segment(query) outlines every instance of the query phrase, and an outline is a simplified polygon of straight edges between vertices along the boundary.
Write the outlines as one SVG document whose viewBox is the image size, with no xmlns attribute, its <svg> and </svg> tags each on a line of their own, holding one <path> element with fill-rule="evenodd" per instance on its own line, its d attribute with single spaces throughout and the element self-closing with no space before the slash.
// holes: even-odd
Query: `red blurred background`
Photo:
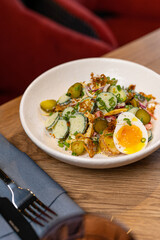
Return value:
<svg viewBox="0 0 160 240">
<path fill-rule="evenodd" d="M 0 88 L 0 104 L 4 103 L 22 94 L 30 83 L 39 75 L 50 68 L 62 63 L 72 60 L 89 57 L 98 57 L 148 33 L 160 27 L 160 7 L 159 0 L 145 0 L 70 0 L 0 0 L 0 29 L 1 33 L 0 42 L 0 77 L 1 81 Z"/>
</svg>

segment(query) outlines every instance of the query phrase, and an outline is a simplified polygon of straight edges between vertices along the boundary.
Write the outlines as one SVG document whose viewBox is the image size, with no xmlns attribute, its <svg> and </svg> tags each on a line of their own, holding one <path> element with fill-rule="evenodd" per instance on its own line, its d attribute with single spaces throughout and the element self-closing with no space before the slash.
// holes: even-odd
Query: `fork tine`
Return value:
<svg viewBox="0 0 160 240">
<path fill-rule="evenodd" d="M 20 211 L 22 212 L 22 213 L 32 221 L 38 224 L 43 227 L 44 227 L 44 224 L 43 224 L 33 217 L 24 209 Z"/>
<path fill-rule="evenodd" d="M 34 201 L 32 204 L 32 205 L 34 208 L 42 214 L 51 219 L 53 218 L 45 212 L 43 211 L 45 210 L 40 209 L 39 206 L 36 205 Z"/>
<path fill-rule="evenodd" d="M 30 212 L 37 217 L 42 220 L 48 223 L 48 221 L 43 217 L 39 214 L 31 207 L 33 205 L 29 206 L 28 205 L 27 210 L 29 210 L 29 212 Z"/>
<path fill-rule="evenodd" d="M 36 198 L 36 202 L 45 209 L 54 215 L 58 216 L 57 215 L 52 209 L 51 209 L 45 205 L 44 206 L 44 202 L 43 204 L 40 200 Z"/>
</svg>

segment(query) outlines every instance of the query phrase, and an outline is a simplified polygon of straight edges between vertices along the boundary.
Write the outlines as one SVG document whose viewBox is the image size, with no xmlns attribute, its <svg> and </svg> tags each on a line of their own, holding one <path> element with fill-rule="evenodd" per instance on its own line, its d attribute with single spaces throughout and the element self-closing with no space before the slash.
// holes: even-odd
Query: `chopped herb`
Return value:
<svg viewBox="0 0 160 240">
<path fill-rule="evenodd" d="M 120 102 L 121 102 L 120 94 L 117 94 L 116 97 L 117 97 L 117 101 Z"/>
<path fill-rule="evenodd" d="M 101 90 L 97 90 L 95 93 L 96 96 L 101 93 Z"/>
<path fill-rule="evenodd" d="M 97 98 L 97 100 L 101 106 L 100 105 L 99 109 L 102 110 L 106 109 L 107 110 L 106 104 L 105 103 L 101 98 Z"/>
<path fill-rule="evenodd" d="M 118 91 L 121 91 L 121 87 L 122 86 L 118 85 L 117 86 Z"/>
<path fill-rule="evenodd" d="M 58 142 L 58 146 L 62 148 L 64 147 L 64 143 L 63 142 L 59 140 Z"/>
<path fill-rule="evenodd" d="M 70 97 L 71 95 L 71 93 L 65 93 L 67 94 L 65 95 Z"/>
<path fill-rule="evenodd" d="M 72 152 L 73 157 L 74 156 L 76 156 L 78 155 L 74 152 Z"/>
<path fill-rule="evenodd" d="M 146 100 L 149 101 L 151 100 L 151 97 L 146 97 Z"/>
<path fill-rule="evenodd" d="M 99 134 L 103 134 L 103 131 L 100 131 Z"/>
<path fill-rule="evenodd" d="M 70 146 L 70 144 L 65 141 L 64 140 L 64 144 L 68 149 Z"/>
<path fill-rule="evenodd" d="M 74 108 L 76 110 L 78 110 L 79 103 L 77 103 Z"/>
<path fill-rule="evenodd" d="M 130 119 L 129 118 L 125 118 L 122 120 L 126 121 L 129 126 L 131 126 L 132 125 Z"/>
<path fill-rule="evenodd" d="M 141 141 L 143 143 L 147 142 L 146 141 L 146 138 L 142 138 Z"/>
<path fill-rule="evenodd" d="M 109 99 L 109 105 L 112 107 L 116 106 L 115 105 L 114 97 L 113 97 Z"/>
<path fill-rule="evenodd" d="M 68 122 L 69 121 L 69 117 L 68 114 L 65 114 L 65 116 L 63 116 L 63 119 L 67 121 Z"/>
<path fill-rule="evenodd" d="M 65 151 L 69 150 L 67 149 L 69 148 L 65 147 Z"/>
<path fill-rule="evenodd" d="M 70 136 L 68 136 L 68 140 L 71 140 L 73 138 Z"/>
<path fill-rule="evenodd" d="M 70 118 L 76 118 L 76 116 L 70 116 Z"/>
<path fill-rule="evenodd" d="M 126 105 L 125 108 L 127 108 L 129 110 L 133 108 L 133 106 L 131 105 Z"/>
<path fill-rule="evenodd" d="M 107 133 L 109 134 L 105 134 L 105 136 L 113 136 L 113 133 Z"/>
<path fill-rule="evenodd" d="M 74 134 L 76 136 L 78 134 L 77 130 Z"/>
<path fill-rule="evenodd" d="M 52 112 L 48 114 L 50 115 L 48 116 L 50 116 L 54 113 Z"/>
<path fill-rule="evenodd" d="M 72 115 L 75 114 L 76 111 L 74 110 L 73 109 L 71 113 Z"/>
</svg>

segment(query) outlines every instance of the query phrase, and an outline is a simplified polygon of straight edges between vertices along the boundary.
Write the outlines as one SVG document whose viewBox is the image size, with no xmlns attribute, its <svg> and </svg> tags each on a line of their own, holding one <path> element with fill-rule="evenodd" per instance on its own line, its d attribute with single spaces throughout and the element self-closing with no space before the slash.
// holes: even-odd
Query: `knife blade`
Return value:
<svg viewBox="0 0 160 240">
<path fill-rule="evenodd" d="M 18 236 L 23 240 L 29 240 L 27 239 L 37 240 L 39 239 L 37 235 L 32 227 L 22 214 L 19 212 L 9 200 L 9 199 L 0 197 L 0 213 L 6 221 L 11 227 Z"/>
</svg>

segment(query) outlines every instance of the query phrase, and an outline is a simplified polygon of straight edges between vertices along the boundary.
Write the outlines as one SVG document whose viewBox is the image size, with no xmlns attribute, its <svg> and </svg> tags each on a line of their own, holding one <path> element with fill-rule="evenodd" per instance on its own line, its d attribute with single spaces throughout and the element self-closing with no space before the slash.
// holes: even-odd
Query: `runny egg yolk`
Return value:
<svg viewBox="0 0 160 240">
<path fill-rule="evenodd" d="M 136 152 L 142 149 L 144 145 L 145 144 L 141 142 L 142 138 L 142 132 L 139 127 L 138 127 L 135 125 L 130 126 L 128 125 L 123 125 L 119 130 L 116 135 L 118 142 L 120 146 L 124 147 L 124 152 L 129 154 L 132 153 Z"/>
</svg>

